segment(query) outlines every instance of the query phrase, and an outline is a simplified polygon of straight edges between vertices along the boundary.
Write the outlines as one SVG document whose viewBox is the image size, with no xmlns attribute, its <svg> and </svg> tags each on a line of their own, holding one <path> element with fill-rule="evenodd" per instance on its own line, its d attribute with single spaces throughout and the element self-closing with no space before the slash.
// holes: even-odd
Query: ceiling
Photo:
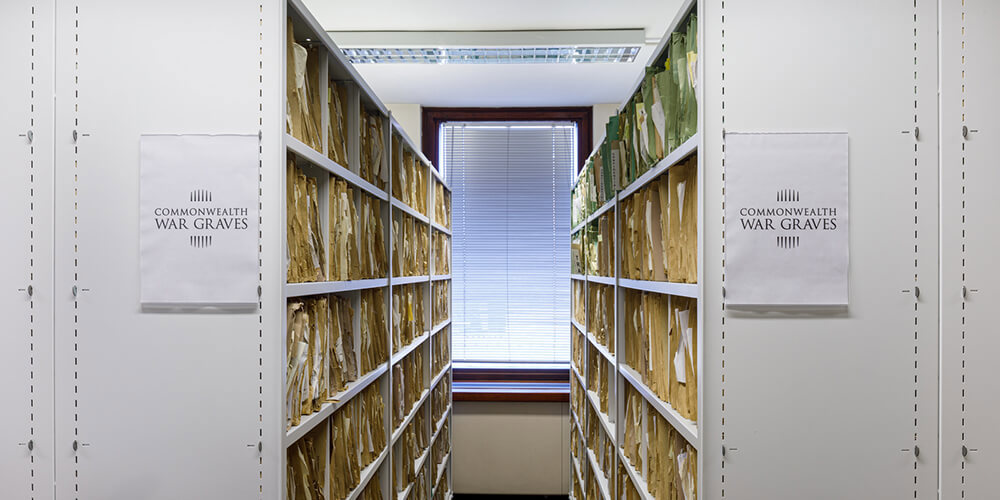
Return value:
<svg viewBox="0 0 1000 500">
<path fill-rule="evenodd" d="M 676 13 L 681 0 L 629 0 L 599 3 L 592 0 L 509 0 L 502 1 L 466 0 L 407 1 L 374 0 L 304 0 L 305 4 L 327 31 L 490 31 L 523 30 L 611 29 L 644 28 L 647 42 L 633 64 L 603 64 L 428 65 L 424 64 L 361 64 L 356 68 L 384 103 L 419 103 L 425 106 L 569 106 L 621 102 L 631 89 L 652 51 Z"/>
</svg>

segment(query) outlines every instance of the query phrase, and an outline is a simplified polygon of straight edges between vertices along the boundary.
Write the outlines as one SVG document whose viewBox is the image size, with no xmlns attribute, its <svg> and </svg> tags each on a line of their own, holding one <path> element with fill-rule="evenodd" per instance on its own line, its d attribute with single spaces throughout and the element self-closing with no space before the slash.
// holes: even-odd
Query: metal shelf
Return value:
<svg viewBox="0 0 1000 500">
<path fill-rule="evenodd" d="M 389 284 L 387 278 L 377 278 L 375 279 L 367 279 L 344 281 L 330 281 L 299 283 L 289 283 L 285 285 L 285 294 L 288 298 L 336 293 L 385 287 Z"/>
<path fill-rule="evenodd" d="M 427 462 L 431 452 L 432 446 L 428 445 L 421 455 L 414 462 L 414 470 L 418 475 L 417 479 L 419 479 L 419 473 L 426 463 Z M 407 496 L 412 491 L 412 487 L 416 485 L 416 482 L 410 484 L 412 485 L 406 490 Z M 406 495 L 402 498 L 405 499 Z"/>
<path fill-rule="evenodd" d="M 587 281 L 605 285 L 614 286 L 616 279 L 615 277 L 609 277 L 594 275 L 587 275 Z"/>
<path fill-rule="evenodd" d="M 571 371 L 577 376 L 578 380 L 578 382 L 581 384 L 581 388 L 586 388 L 586 385 L 585 380 L 583 376 L 576 368 L 576 367 L 571 365 Z"/>
<path fill-rule="evenodd" d="M 413 487 L 414 487 L 415 483 L 409 483 L 405 489 L 398 494 L 397 499 L 398 500 L 404 500 L 409 497 L 408 496 Z"/>
<path fill-rule="evenodd" d="M 390 446 L 395 444 L 406 428 L 414 418 L 418 411 L 422 410 L 422 406 L 426 401 L 430 393 L 430 389 L 425 389 L 422 393 L 420 398 L 416 402 L 408 415 L 403 420 L 398 428 L 394 430 L 391 436 Z"/>
<path fill-rule="evenodd" d="M 450 236 L 452 235 L 452 231 L 435 221 L 431 223 L 433 229 L 437 231 L 441 232 Z"/>
<path fill-rule="evenodd" d="M 616 444 L 615 424 L 611 421 L 609 416 L 600 410 L 600 406 L 599 397 L 596 392 L 585 389 L 587 394 L 587 398 L 598 417 L 606 434 L 607 439 L 613 444 Z"/>
<path fill-rule="evenodd" d="M 623 288 L 659 293 L 694 298 L 698 298 L 699 284 L 678 283 L 663 281 L 635 280 L 621 278 L 618 282 L 619 286 Z"/>
<path fill-rule="evenodd" d="M 575 412 L 570 411 L 572 418 L 576 425 L 577 430 L 580 435 L 581 441 L 586 444 L 585 434 L 584 433 L 583 426 L 581 425 L 579 416 L 574 413 Z"/>
<path fill-rule="evenodd" d="M 434 464 L 436 468 L 434 485 L 432 489 L 432 497 L 440 483 L 445 471 L 447 470 L 448 462 L 451 456 L 451 451 L 445 455 L 444 459 L 441 464 Z"/>
<path fill-rule="evenodd" d="M 419 347 L 430 337 L 429 333 L 425 332 L 422 335 L 416 338 L 409 344 L 403 347 L 396 353 L 391 356 L 391 364 L 394 365 L 398 363 L 413 351 Z"/>
<path fill-rule="evenodd" d="M 449 416 L 453 406 L 449 404 L 445 411 L 443 415 L 435 424 L 435 428 L 429 441 L 432 447 L 439 436 L 444 426 L 445 422 Z"/>
<path fill-rule="evenodd" d="M 639 189 L 646 185 L 652 180 L 668 170 L 671 166 L 675 165 L 697 151 L 700 140 L 700 133 L 696 133 L 662 159 L 654 166 L 644 173 L 623 189 L 618 195 L 618 199 L 623 199 L 629 196 Z"/>
<path fill-rule="evenodd" d="M 431 335 L 435 335 L 451 323 L 451 319 L 450 318 L 443 321 L 437 325 L 433 327 L 431 331 Z"/>
<path fill-rule="evenodd" d="M 586 335 L 587 332 L 585 327 L 574 319 L 571 319 L 571 324 L 579 330 L 582 334 Z"/>
<path fill-rule="evenodd" d="M 593 222 L 606 212 L 611 209 L 616 205 L 617 199 L 615 196 L 610 199 L 586 218 L 586 224 L 589 224 Z"/>
<path fill-rule="evenodd" d="M 421 163 L 430 166 L 433 164 L 422 152 L 422 148 L 418 147 L 406 132 L 398 121 L 394 117 L 390 120 L 393 129 L 398 133 L 409 148 L 413 154 L 417 156 Z M 432 173 L 447 189 L 448 186 L 441 177 L 439 172 L 437 172 L 435 168 L 431 168 Z"/>
<path fill-rule="evenodd" d="M 412 276 L 396 277 L 391 278 L 393 286 L 400 285 L 416 283 L 428 282 L 430 279 L 429 275 L 420 275 L 416 276 Z"/>
<path fill-rule="evenodd" d="M 581 274 L 570 274 L 570 276 L 571 280 L 584 281 L 587 279 L 585 275 Z"/>
<path fill-rule="evenodd" d="M 431 281 L 439 281 L 450 280 L 452 276 L 451 277 L 451 273 L 446 275 L 432 275 L 431 277 Z"/>
<path fill-rule="evenodd" d="M 337 64 L 341 70 L 347 73 L 349 77 L 343 79 L 352 81 L 357 84 L 361 91 L 361 95 L 366 98 L 384 115 L 389 116 L 389 110 L 381 101 L 360 75 L 354 66 L 347 58 L 318 21 L 305 6 L 302 0 L 288 0 L 289 7 L 297 13 L 312 32 L 311 38 L 323 45 L 327 53 Z"/>
<path fill-rule="evenodd" d="M 324 403 L 320 410 L 302 418 L 300 424 L 286 431 L 283 445 L 288 448 L 319 425 L 363 390 L 375 381 L 388 370 L 388 363 L 383 363 L 373 370 L 348 384 L 347 388 L 331 398 L 330 402 Z"/>
<path fill-rule="evenodd" d="M 622 463 L 623 467 L 627 472 L 635 488 L 643 500 L 657 500 L 648 492 L 648 484 L 634 468 L 631 463 L 625 455 L 621 447 L 616 447 L 618 451 L 618 456 Z"/>
<path fill-rule="evenodd" d="M 641 394 L 650 406 L 657 410 L 669 424 L 677 430 L 694 449 L 700 451 L 697 423 L 683 417 L 668 403 L 662 400 L 646 386 L 636 372 L 627 365 L 622 364 L 618 371 L 634 389 Z"/>
<path fill-rule="evenodd" d="M 410 216 L 425 224 L 429 224 L 429 220 L 427 216 L 421 214 L 411 207 L 402 201 L 392 196 L 391 201 L 392 207 L 393 207 L 406 213 Z"/>
<path fill-rule="evenodd" d="M 579 460 L 571 454 L 571 460 L 573 463 L 575 471 L 575 475 L 580 486 L 582 491 L 586 492 L 585 482 L 583 478 L 583 474 Z"/>
<path fill-rule="evenodd" d="M 605 478 L 603 474 L 603 470 L 600 466 L 593 451 L 588 448 L 587 451 L 588 458 L 591 464 L 591 472 L 598 483 L 599 488 L 602 496 L 605 500 L 611 500 L 608 478 Z M 610 476 L 614 477 L 614 470 Z"/>
<path fill-rule="evenodd" d="M 362 470 L 360 476 L 361 479 L 358 486 L 353 489 L 347 497 L 347 500 L 355 500 L 360 497 L 361 494 L 372 478 L 376 476 L 379 468 L 386 459 L 388 455 L 388 446 L 387 446 L 376 459 Z"/>
<path fill-rule="evenodd" d="M 349 183 L 367 192 L 374 197 L 384 201 L 389 199 L 387 193 L 362 178 L 358 175 L 328 158 L 314 149 L 290 135 L 286 133 L 284 139 L 287 151 L 288 151 L 316 166 L 321 168 L 343 179 Z"/>
<path fill-rule="evenodd" d="M 588 341 L 596 348 L 605 359 L 613 365 L 615 364 L 615 355 L 610 352 L 606 347 L 597 342 L 595 337 L 589 333 L 585 336 L 587 336 Z"/>
<path fill-rule="evenodd" d="M 432 379 L 431 389 L 437 388 L 436 387 L 441 380 L 449 371 L 451 367 L 451 363 L 443 369 Z"/>
</svg>

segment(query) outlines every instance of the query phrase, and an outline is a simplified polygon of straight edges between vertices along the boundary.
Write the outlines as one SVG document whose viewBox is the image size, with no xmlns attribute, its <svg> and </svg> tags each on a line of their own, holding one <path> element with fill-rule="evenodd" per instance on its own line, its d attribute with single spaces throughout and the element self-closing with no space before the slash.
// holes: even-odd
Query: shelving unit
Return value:
<svg viewBox="0 0 1000 500">
<path fill-rule="evenodd" d="M 363 373 L 284 433 L 283 446 L 290 450 L 307 435 L 329 436 L 332 418 L 349 405 L 357 412 L 363 407 L 356 396 L 369 387 L 377 387 L 382 402 L 385 446 L 361 472 L 347 499 L 358 498 L 371 482 L 377 481 L 384 499 L 423 496 L 435 489 L 450 495 L 450 427 L 444 425 L 451 415 L 451 359 L 448 333 L 450 322 L 450 273 L 434 274 L 434 259 L 450 263 L 450 190 L 444 180 L 373 93 L 299 0 L 287 1 L 287 16 L 294 40 L 319 60 L 306 63 L 315 70 L 315 80 L 305 80 L 318 86 L 319 103 L 309 107 L 319 111 L 319 150 L 309 146 L 296 130 L 283 134 L 282 147 L 300 172 L 315 180 L 319 226 L 308 225 L 309 237 L 320 242 L 330 270 L 323 273 L 324 278 L 332 277 L 333 259 L 346 259 L 353 278 L 357 264 L 349 261 L 354 257 L 385 273 L 380 276 L 363 276 L 359 279 L 292 282 L 284 284 L 280 304 L 332 295 L 344 298 L 353 306 L 352 324 L 344 326 L 353 338 L 353 350 L 336 345 L 347 356 L 360 356 L 375 340 L 364 335 L 384 336 L 385 360 L 367 373 Z M 394 368 L 402 362 L 422 373 L 424 388 L 398 426 L 392 424 L 398 389 L 415 381 L 400 379 Z M 413 431 L 430 438 L 414 464 L 414 479 L 398 493 L 395 488 L 402 458 L 398 453 L 403 433 Z M 330 474 L 336 445 L 326 438 L 323 495 L 333 500 Z M 332 213 L 334 181 L 344 182 L 343 199 L 352 204 L 349 211 Z M 441 464 L 430 464 L 431 450 L 447 431 L 448 456 Z M 447 397 L 445 417 L 434 423 L 429 418 L 432 398 Z M 436 298 L 447 315 L 432 326 L 432 301 Z M 404 325 L 413 333 L 404 335 L 405 346 L 394 345 L 395 329 Z M 364 329 L 363 321 L 374 322 L 370 314 L 379 309 L 382 323 Z M 362 294 L 383 299 L 362 309 Z M 281 495 L 286 498 L 284 453 L 279 467 L 283 476 Z M 336 134 L 344 143 L 331 144 L 335 136 L 329 127 L 347 125 Z M 446 246 L 435 247 L 433 236 L 440 234 L 448 239 Z M 356 218 L 353 227 L 342 223 L 341 212 Z M 277 366 L 288 367 L 287 345 Z M 362 196 L 373 197 L 363 214 Z M 350 251 L 346 255 L 330 245 L 335 243 Z M 394 290 L 401 293 L 402 302 L 397 305 Z M 342 234 L 352 237 L 346 244 L 339 240 Z M 431 294 L 439 289 L 449 293 L 436 297 Z M 332 350 L 323 352 L 322 359 L 335 355 Z M 376 230 L 364 232 L 364 222 Z M 288 207 L 284 219 L 293 220 Z M 339 162 L 331 157 L 346 154 Z M 283 324 L 288 332 L 288 317 Z"/>
<path fill-rule="evenodd" d="M 390 169 L 395 152 L 414 145 L 298 0 L 177 0 L 164 7 L 148 2 L 52 1 L 6 2 L 0 21 L 7 46 L 0 84 L 8 106 L 0 148 L 8 165 L 0 203 L 8 216 L 0 266 L 8 289 L 0 308 L 7 325 L 0 353 L 6 399 L 0 422 L 0 473 L 6 497 L 47 499 L 71 490 L 80 498 L 282 498 L 286 489 L 286 451 L 311 434 L 327 468 L 330 420 L 376 391 L 392 414 L 392 289 L 406 283 L 430 289 L 450 275 L 430 269 L 400 278 L 391 273 L 290 284 L 286 281 L 286 156 L 317 183 L 322 239 L 329 245 L 330 175 L 381 210 L 386 262 L 392 264 L 392 216 L 405 214 L 434 234 L 451 235 L 448 223 L 394 195 Z M 586 391 L 589 359 L 613 365 L 616 444 L 622 445 L 627 393 L 646 407 L 641 425 L 660 422 L 698 452 L 699 498 L 989 498 L 995 494 L 993 354 L 1000 351 L 992 326 L 997 181 L 990 118 L 998 106 L 989 75 L 995 73 L 997 1 L 887 2 L 860 15 L 856 5 L 839 2 L 730 2 L 699 0 L 699 19 L 705 20 L 698 68 L 699 122 L 696 133 L 621 189 L 573 219 L 573 235 L 581 235 L 601 216 L 621 217 L 624 203 L 686 159 L 698 154 L 698 273 L 693 283 L 629 279 L 618 268 L 611 279 L 574 272 L 571 282 L 586 310 L 588 287 L 613 287 L 615 299 L 638 292 L 697 300 L 697 418 L 680 411 L 640 367 L 629 366 L 624 332 L 616 331 L 616 347 L 591 358 L 586 316 L 571 323 L 586 351 L 573 368 L 575 440 L 587 440 L 587 427 L 606 432 Z M 850 137 L 850 304 L 846 313 L 775 314 L 734 310 L 725 304 L 727 245 L 724 227 L 726 133 L 846 131 Z M 135 299 L 141 275 L 138 144 L 144 134 L 238 135 L 259 138 L 259 302 L 236 311 L 146 311 Z M 374 362 L 291 429 L 285 429 L 286 303 L 335 295 L 349 302 L 359 323 L 361 296 L 383 293 L 385 359 Z M 328 106 L 318 106 L 320 141 L 312 147 L 286 131 L 286 29 L 289 15 L 300 42 L 319 50 L 317 90 L 323 100 L 332 80 L 342 85 L 342 123 Z M 597 482 L 590 452 L 573 451 L 574 498 L 620 497 L 623 472 L 644 499 L 650 487 L 648 459 L 641 464 L 618 447 L 611 481 Z M 358 475 L 350 499 L 378 484 L 384 498 L 396 497 L 390 483 L 396 458 L 388 445 Z M 361 170 L 363 111 L 382 120 L 371 137 L 382 138 L 384 184 Z M 451 378 L 433 356 L 450 331 L 449 320 L 426 323 L 430 397 Z M 451 453 L 440 468 L 424 473 L 436 499 L 451 495 Z M 329 155 L 331 122 L 351 131 L 335 160 Z M 766 62 L 778 46 L 784 71 L 778 76 Z M 425 178 L 429 194 L 443 184 L 431 168 Z M 674 29 L 695 4 L 683 0 Z M 616 330 L 626 315 L 619 299 L 615 305 Z M 803 443 L 822 453 L 798 454 Z"/>
<path fill-rule="evenodd" d="M 586 496 L 592 482 L 596 482 L 596 494 L 603 498 L 625 498 L 628 492 L 620 491 L 624 483 L 631 483 L 642 500 L 657 498 L 650 491 L 649 479 L 651 472 L 648 462 L 651 449 L 647 411 L 662 418 L 682 441 L 693 454 L 702 449 L 703 437 L 696 419 L 687 418 L 669 402 L 649 388 L 641 375 L 626 363 L 626 354 L 629 347 L 649 349 L 649 357 L 657 349 L 661 352 L 671 352 L 672 345 L 650 345 L 651 339 L 643 339 L 643 346 L 629 345 L 642 337 L 631 339 L 627 324 L 635 316 L 627 307 L 636 307 L 635 298 L 644 293 L 665 297 L 642 307 L 657 307 L 671 303 L 676 296 L 678 304 L 686 304 L 680 300 L 692 300 L 693 310 L 683 314 L 695 329 L 693 356 L 686 368 L 686 377 L 693 377 L 697 387 L 697 409 L 684 409 L 693 415 L 702 415 L 703 386 L 701 382 L 702 338 L 701 261 L 697 262 L 696 276 L 680 276 L 685 282 L 678 282 L 664 271 L 667 267 L 667 225 L 661 226 L 659 204 L 654 213 L 645 216 L 640 228 L 627 225 L 629 202 L 648 187 L 657 190 L 661 181 L 665 184 L 673 166 L 696 162 L 697 189 L 694 194 L 698 204 L 695 217 L 698 229 L 697 238 L 690 243 L 698 246 L 687 250 L 695 256 L 699 256 L 703 238 L 701 210 L 703 164 L 698 154 L 701 143 L 702 89 L 696 86 L 698 126 L 694 132 L 629 182 L 619 181 L 619 170 L 626 163 L 624 150 L 615 150 L 612 142 L 603 140 L 593 153 L 573 189 L 574 217 L 575 224 L 571 232 L 574 242 L 582 234 L 582 270 L 574 268 L 571 275 L 572 287 L 582 286 L 582 301 L 577 296 L 574 307 L 582 306 L 586 312 L 581 319 L 575 311 L 570 321 L 574 337 L 578 334 L 583 341 L 582 367 L 574 351 L 571 386 L 578 384 L 584 390 L 582 414 L 573 405 L 571 426 L 579 429 L 579 438 L 584 440 L 586 458 L 577 456 L 571 445 L 571 474 L 577 477 L 580 491 Z M 695 0 L 683 2 L 667 33 L 650 59 L 649 65 L 662 67 L 669 56 L 671 33 L 687 30 L 689 18 L 698 14 Z M 628 252 L 636 251 L 643 242 L 652 258 L 664 260 L 659 266 L 659 279 L 633 279 L 623 269 Z M 638 451 L 642 458 L 641 464 L 630 461 L 625 452 L 627 428 L 636 422 L 626 422 L 626 417 L 638 418 L 627 405 L 626 394 L 638 394 L 641 398 L 638 410 L 641 414 L 639 431 L 628 430 L 629 435 L 639 439 Z M 672 306 L 665 306 L 659 323 L 644 317 L 650 313 L 644 310 L 642 317 L 650 324 L 642 335 L 650 334 L 655 329 L 663 330 L 660 338 L 666 339 L 680 329 L 670 318 L 675 312 Z M 608 384 L 608 412 L 601 411 L 600 396 L 588 383 L 595 379 L 596 362 L 604 364 L 599 372 L 602 377 L 606 371 L 613 381 Z M 602 436 L 615 450 L 606 467 L 601 469 L 597 454 L 586 440 L 587 436 Z M 605 335 L 613 350 L 599 342 L 595 332 L 604 327 L 592 324 L 595 313 L 600 322 L 610 322 L 612 327 Z M 632 242 L 624 232 L 645 230 L 648 223 L 656 224 L 657 230 L 639 236 L 657 241 Z M 626 116 L 633 95 L 641 93 L 644 73 L 619 108 L 619 115 Z M 609 287 L 613 290 L 613 308 L 609 311 L 605 307 L 602 288 L 595 296 L 594 287 Z M 697 479 L 697 492 L 702 492 L 702 458 L 699 452 L 694 475 Z M 604 272 L 606 266 L 595 253 L 614 256 L 614 265 L 609 274 Z M 674 363 L 661 356 L 659 366 L 676 378 Z M 601 169 L 589 174 L 587 169 L 598 169 L 605 165 L 612 174 L 599 179 L 602 173 Z M 597 225 L 607 217 L 612 217 L 613 224 L 608 227 Z M 596 266 L 605 276 L 593 274 L 591 266 Z M 672 388 L 687 387 L 688 380 L 683 386 L 677 381 Z M 658 274 L 653 268 L 648 273 L 651 278 Z M 597 434 L 586 425 L 597 426 Z M 603 474 L 604 470 L 611 472 L 607 479 Z M 680 354 L 681 346 L 672 346 Z M 593 412 L 594 418 L 587 418 L 588 412 Z M 642 265 L 649 263 L 644 255 Z M 659 198 L 650 198 L 650 205 Z M 670 190 L 659 191 L 666 196 Z M 608 131 L 614 134 L 617 142 L 617 131 Z M 587 185 L 580 184 L 587 177 Z M 672 206 L 664 202 L 663 207 Z"/>
</svg>

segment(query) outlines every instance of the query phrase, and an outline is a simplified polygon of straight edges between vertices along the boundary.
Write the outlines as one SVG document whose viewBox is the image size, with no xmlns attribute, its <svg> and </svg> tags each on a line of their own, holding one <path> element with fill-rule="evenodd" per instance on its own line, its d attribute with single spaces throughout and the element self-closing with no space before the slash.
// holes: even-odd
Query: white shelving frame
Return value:
<svg viewBox="0 0 1000 500">
<path fill-rule="evenodd" d="M 697 153 L 703 148 L 704 84 L 699 80 L 696 90 L 698 105 L 698 131 L 632 182 L 615 193 L 613 197 L 599 207 L 571 230 L 572 237 L 609 212 L 616 219 L 614 241 L 615 277 L 589 275 L 584 264 L 583 274 L 571 274 L 571 280 L 583 282 L 585 287 L 585 307 L 589 308 L 589 288 L 591 283 L 613 287 L 615 300 L 614 321 L 616 350 L 614 354 L 598 342 L 588 329 L 590 324 L 581 325 L 571 317 L 570 323 L 583 333 L 587 344 L 585 349 L 594 348 L 603 362 L 613 365 L 614 383 L 609 386 L 609 408 L 613 414 L 607 415 L 600 411 L 597 395 L 587 389 L 586 381 L 591 367 L 590 354 L 584 353 L 584 374 L 571 369 L 585 391 L 587 403 L 596 413 L 602 430 L 611 441 L 615 450 L 610 480 L 606 481 L 597 465 L 595 454 L 584 444 L 591 465 L 590 472 L 598 481 L 601 495 L 607 498 L 619 498 L 623 492 L 618 491 L 617 476 L 619 464 L 626 470 L 641 498 L 651 499 L 643 471 L 635 471 L 620 448 L 624 435 L 625 386 L 629 385 L 643 397 L 644 404 L 653 408 L 698 452 L 698 492 L 705 491 L 703 436 L 698 424 L 683 417 L 667 403 L 654 394 L 616 354 L 624 352 L 623 296 L 625 290 L 636 290 L 697 299 L 697 317 L 698 417 L 704 422 L 704 305 L 702 283 L 704 279 L 703 267 L 704 223 L 704 158 Z M 622 201 L 692 155 L 698 155 L 698 282 L 693 284 L 621 278 L 620 206 Z M 669 45 L 670 34 L 684 28 L 684 23 L 693 12 L 699 16 L 699 52 L 703 50 L 703 21 L 697 0 L 684 0 L 647 64 L 652 64 L 664 58 Z M 617 110 L 625 109 L 633 94 L 641 87 L 643 79 L 641 74 Z M 586 424 L 587 419 L 573 413 L 572 420 Z M 698 72 L 702 71 L 703 60 L 699 57 Z M 577 464 L 572 463 L 571 474 L 576 470 Z"/>
<path fill-rule="evenodd" d="M 320 71 L 323 118 L 323 148 L 328 149 L 326 129 L 329 125 L 326 85 L 329 80 L 348 83 L 348 122 L 346 147 L 349 165 L 357 165 L 360 160 L 360 124 L 362 108 L 383 115 L 384 153 L 380 173 L 385 182 L 384 190 L 363 179 L 352 170 L 329 159 L 323 151 L 317 151 L 288 134 L 282 134 L 282 150 L 295 155 L 299 164 L 307 164 L 307 175 L 314 172 L 330 173 L 346 181 L 357 190 L 377 199 L 381 202 L 388 269 L 384 278 L 306 283 L 287 283 L 283 286 L 279 311 L 288 299 L 381 288 L 385 297 L 389 360 L 370 373 L 362 375 L 318 412 L 302 418 L 301 424 L 284 433 L 283 449 L 289 447 L 312 430 L 329 424 L 329 417 L 372 384 L 379 384 L 385 406 L 386 449 L 374 462 L 363 470 L 360 483 L 350 494 L 349 499 L 356 498 L 373 478 L 378 476 L 385 498 L 396 498 L 393 475 L 398 460 L 394 452 L 395 445 L 419 412 L 429 412 L 431 395 L 440 382 L 451 375 L 451 361 L 437 374 L 430 374 L 436 337 L 450 324 L 450 317 L 436 326 L 431 324 L 433 302 L 432 285 L 450 279 L 450 275 L 395 276 L 392 270 L 395 257 L 392 224 L 398 214 L 405 214 L 426 227 L 428 237 L 438 230 L 451 237 L 450 230 L 433 220 L 435 183 L 441 183 L 450 194 L 449 186 L 345 57 L 300 0 L 286 0 L 287 16 L 292 16 L 297 38 L 309 39 L 325 51 Z M 395 286 L 420 284 L 425 304 L 425 323 L 431 327 L 407 345 L 393 353 L 392 292 Z M 392 367 L 418 350 L 423 350 L 425 387 L 420 397 L 397 429 L 393 427 L 391 414 L 394 388 Z M 394 161 L 401 152 L 392 149 L 394 135 L 400 139 L 400 145 L 413 153 L 427 180 L 427 216 L 392 195 Z M 320 179 L 320 213 L 326 246 L 328 252 L 328 210 L 322 198 L 326 192 Z M 281 479 L 280 496 L 284 498 L 285 458 L 282 452 L 278 458 L 278 474 Z M 418 461 L 422 468 L 434 445 L 431 440 Z M 433 238 L 428 238 L 428 265 L 433 266 L 434 253 Z M 427 436 L 433 435 L 435 423 L 426 418 Z M 405 499 L 413 486 L 412 482 L 398 498 Z M 286 355 L 281 345 L 282 359 L 278 366 L 284 367 Z M 285 237 L 285 225 L 282 221 L 281 238 Z M 446 416 L 451 414 L 450 394 Z M 437 478 L 424 475 L 426 481 L 433 481 Z M 451 492 L 451 474 L 446 486 Z M 427 485 L 427 491 L 434 487 L 435 483 Z M 450 458 L 445 467 L 450 468 Z M 285 326 L 283 319 L 282 338 Z"/>
<path fill-rule="evenodd" d="M 994 89 L 997 1 L 980 0 L 884 3 L 859 15 L 857 5 L 819 0 L 739 2 L 699 0 L 699 134 L 688 146 L 699 153 L 699 286 L 616 279 L 614 286 L 699 298 L 699 422 L 696 427 L 678 419 L 618 363 L 619 384 L 633 384 L 666 419 L 698 443 L 701 498 L 989 498 L 995 491 L 997 434 L 990 425 L 999 407 L 990 387 L 998 337 L 990 334 L 996 246 L 992 112 L 999 110 Z M 305 11 L 302 0 L 175 0 L 165 7 L 146 2 L 96 0 L 3 1 L 0 86 L 4 110 L 0 155 L 8 164 L 0 207 L 9 218 L 0 252 L 6 294 L 0 306 L 7 330 L 0 347 L 4 405 L 0 418 L 0 479 L 7 497 L 47 500 L 71 490 L 80 498 L 283 498 L 287 444 L 312 424 L 285 432 L 283 408 L 285 305 L 288 298 L 396 286 L 398 278 L 287 285 L 284 273 L 284 157 L 291 150 L 315 171 L 333 173 L 397 211 L 389 193 L 285 134 L 284 53 L 287 14 Z M 847 131 L 851 137 L 851 306 L 842 316 L 759 314 L 724 309 L 723 150 L 726 131 Z M 137 211 L 138 137 L 151 134 L 247 134 L 260 137 L 260 303 L 254 311 L 146 313 L 136 301 L 139 268 Z M 310 15 L 298 20 L 330 52 L 322 71 L 349 82 L 353 129 L 361 105 L 389 117 L 385 141 L 399 125 Z M 390 395 L 388 363 L 344 392 L 377 383 Z M 362 479 L 386 478 L 392 447 L 387 447 Z M 781 47 L 781 78 L 760 61 Z M 348 155 L 358 156 L 357 136 L 351 136 Z M 585 389 L 586 365 L 573 372 Z M 122 477 L 153 478 L 139 483 L 123 483 Z M 340 401 L 320 410 L 331 415 Z M 694 3 L 685 0 L 678 18 Z"/>
</svg>

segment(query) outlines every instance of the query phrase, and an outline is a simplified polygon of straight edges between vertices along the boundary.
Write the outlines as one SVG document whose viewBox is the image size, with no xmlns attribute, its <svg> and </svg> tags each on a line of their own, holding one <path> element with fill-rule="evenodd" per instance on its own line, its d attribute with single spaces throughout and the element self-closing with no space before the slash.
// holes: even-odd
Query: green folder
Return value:
<svg viewBox="0 0 1000 500">
<path fill-rule="evenodd" d="M 619 172 L 615 167 L 613 160 L 614 156 L 618 154 L 619 142 L 619 119 L 618 115 L 612 115 L 609 119 L 605 126 L 606 130 L 605 135 L 604 147 L 606 148 L 605 156 L 608 160 L 606 163 L 611 171 L 615 191 L 620 190 L 623 186 L 619 177 Z"/>
<path fill-rule="evenodd" d="M 688 102 L 689 104 L 686 110 L 684 118 L 684 129 L 686 137 L 692 137 L 697 131 L 697 98 L 694 77 L 697 77 L 697 56 L 698 52 L 697 39 L 697 16 L 692 13 L 689 19 L 685 40 L 686 42 L 687 76 L 688 88 L 685 90 L 689 93 Z"/>
<path fill-rule="evenodd" d="M 646 119 L 645 127 L 648 146 L 646 153 L 647 164 L 651 166 L 655 165 L 662 156 L 657 150 L 658 139 L 654 122 L 653 108 L 655 103 L 653 95 L 655 91 L 654 87 L 655 85 L 654 80 L 655 68 L 649 66 L 646 70 L 641 89 Z"/>
</svg>

